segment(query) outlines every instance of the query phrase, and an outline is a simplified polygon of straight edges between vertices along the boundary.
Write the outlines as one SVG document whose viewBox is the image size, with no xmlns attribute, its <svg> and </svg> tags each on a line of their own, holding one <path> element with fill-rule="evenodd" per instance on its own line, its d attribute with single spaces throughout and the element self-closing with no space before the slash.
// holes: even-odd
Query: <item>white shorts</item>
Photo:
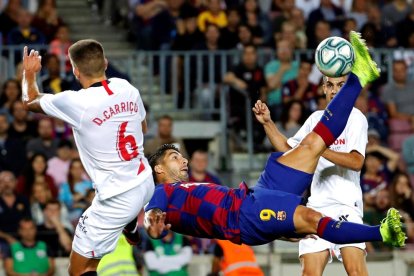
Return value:
<svg viewBox="0 0 414 276">
<path fill-rule="evenodd" d="M 81 255 L 87 258 L 101 259 L 106 254 L 112 252 L 116 246 L 120 235 L 124 227 L 135 218 L 136 218 L 143 207 L 151 198 L 154 192 L 154 182 L 151 174 L 143 183 L 125 192 L 110 198 L 103 200 L 98 200 L 98 197 L 95 197 L 90 207 L 84 212 L 80 218 L 76 228 L 72 246 L 72 250 Z"/>
<path fill-rule="evenodd" d="M 342 262 L 342 258 L 341 254 L 340 249 L 346 247 L 356 247 L 361 249 L 365 251 L 366 246 L 365 243 L 343 244 L 335 244 L 320 238 L 318 236 L 316 240 L 312 238 L 304 239 L 300 240 L 299 245 L 299 257 L 305 254 L 320 252 L 328 249 L 330 255 L 329 259 L 329 263 L 333 262 L 332 261 L 332 255 L 336 256 L 338 260 Z M 363 224 L 362 218 L 355 210 L 348 206 L 344 205 L 334 205 L 324 208 L 317 208 L 309 207 L 315 210 L 322 213 L 323 215 L 328 216 L 336 220 L 342 220 L 356 223 Z"/>
</svg>

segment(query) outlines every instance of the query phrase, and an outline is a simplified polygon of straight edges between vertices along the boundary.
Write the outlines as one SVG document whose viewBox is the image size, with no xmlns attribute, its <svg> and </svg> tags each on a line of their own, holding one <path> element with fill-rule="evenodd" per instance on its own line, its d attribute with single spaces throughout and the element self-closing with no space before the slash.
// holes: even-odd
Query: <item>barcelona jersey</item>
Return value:
<svg viewBox="0 0 414 276">
<path fill-rule="evenodd" d="M 244 182 L 241 183 L 239 189 L 235 189 L 210 183 L 204 183 L 179 182 L 171 184 L 160 184 L 156 186 L 153 197 L 145 208 L 145 211 L 157 208 L 166 213 L 166 222 L 172 225 L 171 230 L 182 234 L 195 236 L 203 238 L 212 238 L 229 240 L 235 243 L 241 243 L 240 238 L 240 230 L 238 218 L 241 205 L 247 193 L 248 189 Z"/>
</svg>

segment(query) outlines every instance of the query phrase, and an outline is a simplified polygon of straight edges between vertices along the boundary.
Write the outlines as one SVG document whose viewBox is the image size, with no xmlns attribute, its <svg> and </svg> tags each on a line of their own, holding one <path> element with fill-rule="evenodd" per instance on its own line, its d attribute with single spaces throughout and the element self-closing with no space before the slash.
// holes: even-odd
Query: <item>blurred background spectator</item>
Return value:
<svg viewBox="0 0 414 276">
<path fill-rule="evenodd" d="M 222 184 L 219 178 L 215 175 L 207 171 L 209 164 L 208 152 L 200 150 L 195 150 L 197 151 L 194 151 L 191 157 L 189 164 L 189 182 L 194 182 L 213 183 L 221 185 Z"/>
</svg>

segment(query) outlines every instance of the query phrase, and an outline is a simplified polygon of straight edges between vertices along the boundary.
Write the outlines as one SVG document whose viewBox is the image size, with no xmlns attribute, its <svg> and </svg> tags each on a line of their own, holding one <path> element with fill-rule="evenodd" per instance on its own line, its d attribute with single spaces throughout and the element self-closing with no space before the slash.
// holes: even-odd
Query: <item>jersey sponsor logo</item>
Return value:
<svg viewBox="0 0 414 276">
<path fill-rule="evenodd" d="M 270 209 L 265 209 L 261 210 L 259 217 L 260 216 L 261 221 L 267 221 L 271 220 L 272 217 L 278 219 L 276 220 L 284 221 L 286 218 L 286 212 L 282 210 L 283 211 L 277 211 L 277 213 L 274 211 Z"/>
<path fill-rule="evenodd" d="M 342 138 L 343 139 L 338 139 L 334 141 L 333 145 L 345 145 L 346 143 L 346 139 Z"/>
<path fill-rule="evenodd" d="M 137 103 L 131 102 L 122 102 L 118 104 L 115 104 L 106 108 L 105 109 L 102 113 L 102 116 L 93 118 L 92 122 L 99 126 L 101 126 L 104 122 L 108 120 L 115 115 L 122 113 L 127 113 L 129 112 L 130 114 L 137 113 L 138 111 L 138 107 Z"/>
<path fill-rule="evenodd" d="M 82 215 L 80 218 L 77 226 L 81 232 L 82 231 L 85 235 L 87 232 L 85 222 L 86 219 L 88 219 L 88 216 L 86 215 Z"/>
</svg>

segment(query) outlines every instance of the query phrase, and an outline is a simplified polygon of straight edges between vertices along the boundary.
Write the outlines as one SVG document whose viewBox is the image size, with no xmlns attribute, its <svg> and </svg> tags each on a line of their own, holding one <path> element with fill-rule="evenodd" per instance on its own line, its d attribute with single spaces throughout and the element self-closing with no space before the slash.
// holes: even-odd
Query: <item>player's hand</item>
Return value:
<svg viewBox="0 0 414 276">
<path fill-rule="evenodd" d="M 41 56 L 40 56 L 38 51 L 32 49 L 29 54 L 28 52 L 28 48 L 26 45 L 23 50 L 23 70 L 24 72 L 37 73 L 41 70 Z"/>
<path fill-rule="evenodd" d="M 147 222 L 149 225 L 149 227 L 147 227 L 147 231 L 150 237 L 155 238 L 159 238 L 162 234 L 165 231 L 170 229 L 171 228 L 171 224 L 165 224 L 166 214 L 165 212 L 151 212 L 147 217 Z"/>
<path fill-rule="evenodd" d="M 258 100 L 252 109 L 255 115 L 257 120 L 263 125 L 267 123 L 272 122 L 270 114 L 270 110 L 268 108 L 266 104 L 259 100 Z"/>
</svg>

